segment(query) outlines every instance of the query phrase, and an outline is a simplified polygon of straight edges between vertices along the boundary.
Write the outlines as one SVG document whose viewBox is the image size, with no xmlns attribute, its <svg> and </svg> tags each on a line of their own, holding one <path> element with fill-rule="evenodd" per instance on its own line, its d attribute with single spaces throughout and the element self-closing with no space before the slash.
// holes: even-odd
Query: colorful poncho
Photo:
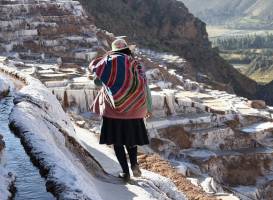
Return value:
<svg viewBox="0 0 273 200">
<path fill-rule="evenodd" d="M 132 111 L 136 111 L 146 106 L 146 78 L 141 65 L 134 59 L 130 56 L 123 54 L 119 53 L 115 53 L 107 56 L 98 62 L 94 61 L 91 65 L 91 69 L 100 80 L 102 81 L 105 91 L 108 95 L 108 100 L 116 111 L 120 113 Z"/>
</svg>

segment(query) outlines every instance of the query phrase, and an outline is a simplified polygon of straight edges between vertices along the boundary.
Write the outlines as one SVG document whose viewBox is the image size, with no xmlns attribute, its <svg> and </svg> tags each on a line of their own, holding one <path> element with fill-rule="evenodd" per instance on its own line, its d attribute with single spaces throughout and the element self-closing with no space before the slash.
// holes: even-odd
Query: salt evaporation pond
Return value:
<svg viewBox="0 0 273 200">
<path fill-rule="evenodd" d="M 8 118 L 10 113 L 13 106 L 13 97 L 10 96 L 0 100 L 0 131 L 1 135 L 3 135 L 6 146 L 4 155 L 4 159 L 6 164 L 6 168 L 16 174 L 16 179 L 15 183 L 16 191 L 14 195 L 14 200 L 50 200 L 55 199 L 52 194 L 46 191 L 45 180 L 41 176 L 38 169 L 33 165 L 29 157 L 26 153 L 21 143 L 19 138 L 14 135 L 9 128 L 8 124 L 9 122 Z"/>
</svg>

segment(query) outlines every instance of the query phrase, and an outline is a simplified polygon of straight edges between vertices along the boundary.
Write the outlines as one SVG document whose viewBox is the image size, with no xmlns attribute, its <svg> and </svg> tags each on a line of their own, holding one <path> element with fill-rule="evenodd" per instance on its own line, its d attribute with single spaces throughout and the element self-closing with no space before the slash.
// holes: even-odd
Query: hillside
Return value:
<svg viewBox="0 0 273 200">
<path fill-rule="evenodd" d="M 273 26 L 272 20 L 273 16 L 272 8 L 273 4 L 273 0 L 233 0 L 229 1 L 219 0 L 210 0 L 206 1 L 198 0 L 178 0 L 184 2 L 191 12 L 192 12 L 201 19 L 207 23 L 211 25 L 228 25 L 232 27 L 241 28 L 252 28 L 256 29 L 261 28 L 272 28 Z"/>
<path fill-rule="evenodd" d="M 184 76 L 200 81 L 200 74 L 202 77 L 206 76 L 207 84 L 213 85 L 213 87 L 224 90 L 233 91 L 242 96 L 254 98 L 256 90 L 256 83 L 248 78 L 242 75 L 219 56 L 217 52 L 212 49 L 207 35 L 205 23 L 194 17 L 182 3 L 174 0 L 152 0 L 148 1 L 142 0 L 137 1 L 129 0 L 125 1 L 121 0 L 117 0 L 113 3 L 105 0 L 95 1 L 80 0 L 89 14 L 94 18 L 96 26 L 112 32 L 117 35 L 127 35 L 131 41 L 133 41 L 144 47 L 152 48 L 157 51 L 167 51 L 178 55 L 186 59 L 191 65 L 191 67 L 183 70 L 177 68 L 177 72 Z M 119 17 L 125 14 L 126 12 L 126 17 Z"/>
</svg>

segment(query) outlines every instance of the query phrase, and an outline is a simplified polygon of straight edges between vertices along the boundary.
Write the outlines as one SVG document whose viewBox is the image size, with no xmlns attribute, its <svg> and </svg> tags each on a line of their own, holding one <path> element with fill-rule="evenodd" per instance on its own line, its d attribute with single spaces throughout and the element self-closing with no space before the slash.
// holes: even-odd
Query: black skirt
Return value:
<svg viewBox="0 0 273 200">
<path fill-rule="evenodd" d="M 149 144 L 148 135 L 147 137 L 147 132 L 143 119 L 118 119 L 103 117 L 103 123 L 102 121 L 100 140 L 100 144 L 105 144 L 109 145 L 113 144 L 118 145 L 126 145 L 130 146 L 137 145 L 144 145 Z"/>
</svg>

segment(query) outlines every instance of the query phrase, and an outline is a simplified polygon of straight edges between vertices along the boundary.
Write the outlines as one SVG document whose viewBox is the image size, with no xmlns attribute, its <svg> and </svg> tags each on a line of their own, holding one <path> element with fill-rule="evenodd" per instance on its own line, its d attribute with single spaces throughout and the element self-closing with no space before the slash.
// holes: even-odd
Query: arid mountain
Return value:
<svg viewBox="0 0 273 200">
<path fill-rule="evenodd" d="M 273 5 L 273 0 L 232 0 L 228 1 L 220 0 L 205 0 L 207 1 L 199 0 L 178 0 L 183 2 L 189 9 L 192 12 L 198 17 L 207 23 L 211 25 L 227 25 L 239 28 L 273 28 L 272 18 L 273 20 L 273 13 L 272 9 Z"/>
<path fill-rule="evenodd" d="M 245 97 L 254 98 L 256 90 L 257 84 L 253 81 L 241 74 L 219 56 L 217 52 L 212 49 L 207 35 L 205 23 L 192 15 L 188 10 L 183 3 L 175 0 L 121 0 L 110 1 L 104 0 L 92 0 L 94 1 L 80 0 L 85 8 L 94 19 L 96 26 L 112 32 L 117 35 L 127 35 L 131 41 L 137 42 L 143 47 L 148 47 L 158 51 L 168 51 L 179 55 L 191 63 L 192 67 L 188 71 L 177 70 L 185 76 L 185 74 L 196 80 L 200 74 L 206 75 L 209 82 L 217 88 L 229 90 L 233 90 L 238 94 Z"/>
</svg>

